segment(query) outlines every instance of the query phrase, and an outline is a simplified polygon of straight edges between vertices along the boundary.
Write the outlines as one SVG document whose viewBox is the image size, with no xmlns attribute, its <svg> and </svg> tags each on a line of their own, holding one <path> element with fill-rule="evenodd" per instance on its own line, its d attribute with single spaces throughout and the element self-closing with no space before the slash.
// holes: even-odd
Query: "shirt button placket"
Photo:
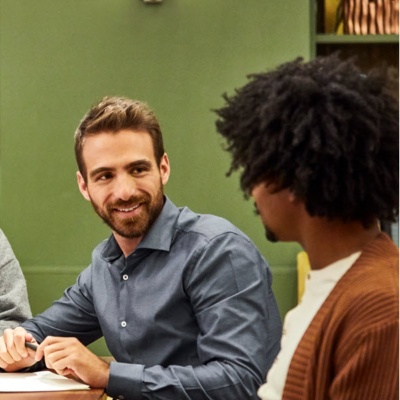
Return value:
<svg viewBox="0 0 400 400">
<path fill-rule="evenodd" d="M 122 274 L 122 279 L 125 281 L 127 281 L 129 278 L 128 274 L 124 274 L 123 276 Z M 126 321 L 121 321 L 121 326 L 122 328 L 126 328 Z"/>
</svg>

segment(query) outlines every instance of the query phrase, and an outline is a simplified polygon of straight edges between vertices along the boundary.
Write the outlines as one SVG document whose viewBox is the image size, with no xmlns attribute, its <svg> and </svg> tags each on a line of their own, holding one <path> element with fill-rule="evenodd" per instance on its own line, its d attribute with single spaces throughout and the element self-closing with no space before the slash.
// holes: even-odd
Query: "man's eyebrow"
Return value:
<svg viewBox="0 0 400 400">
<path fill-rule="evenodd" d="M 152 162 L 146 159 L 140 159 L 142 160 L 137 160 L 132 162 L 128 164 L 124 167 L 125 170 L 129 170 L 135 168 L 140 168 L 138 167 L 145 168 L 149 168 L 149 170 L 152 166 Z M 89 176 L 91 178 L 93 178 L 98 175 L 102 173 L 115 171 L 115 168 L 109 167 L 100 167 L 90 171 Z"/>
<path fill-rule="evenodd" d="M 151 161 L 150 161 L 146 159 L 142 159 L 130 163 L 124 168 L 126 169 L 130 169 L 140 167 L 144 167 L 151 168 L 152 164 Z"/>
<path fill-rule="evenodd" d="M 108 167 L 100 167 L 95 169 L 91 171 L 90 170 L 89 177 L 92 178 L 102 173 L 113 171 L 115 169 Z"/>
</svg>

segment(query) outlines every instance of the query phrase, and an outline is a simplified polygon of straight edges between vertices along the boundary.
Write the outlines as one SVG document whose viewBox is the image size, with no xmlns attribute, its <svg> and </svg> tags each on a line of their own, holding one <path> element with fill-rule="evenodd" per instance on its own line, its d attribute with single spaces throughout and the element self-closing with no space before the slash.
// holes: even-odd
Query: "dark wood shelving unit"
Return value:
<svg viewBox="0 0 400 400">
<path fill-rule="evenodd" d="M 355 56 L 359 65 L 364 71 L 385 64 L 398 70 L 399 68 L 399 35 L 395 34 L 369 34 L 365 35 L 345 34 L 338 34 L 331 31 L 325 33 L 326 29 L 325 24 L 325 0 L 311 0 L 311 49 L 311 56 L 327 55 L 338 50 L 341 57 L 346 58 Z"/>
</svg>

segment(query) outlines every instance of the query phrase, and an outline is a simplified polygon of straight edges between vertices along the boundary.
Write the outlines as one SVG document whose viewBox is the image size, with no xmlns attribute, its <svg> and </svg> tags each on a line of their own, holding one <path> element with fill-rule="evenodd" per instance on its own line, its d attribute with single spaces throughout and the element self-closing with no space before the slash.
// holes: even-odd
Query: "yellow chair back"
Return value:
<svg viewBox="0 0 400 400">
<path fill-rule="evenodd" d="M 303 295 L 304 290 L 305 286 L 305 282 L 307 278 L 309 272 L 311 268 L 310 265 L 309 259 L 307 253 L 304 251 L 302 251 L 298 253 L 297 258 L 297 263 L 298 285 L 298 302 L 300 302 Z"/>
</svg>

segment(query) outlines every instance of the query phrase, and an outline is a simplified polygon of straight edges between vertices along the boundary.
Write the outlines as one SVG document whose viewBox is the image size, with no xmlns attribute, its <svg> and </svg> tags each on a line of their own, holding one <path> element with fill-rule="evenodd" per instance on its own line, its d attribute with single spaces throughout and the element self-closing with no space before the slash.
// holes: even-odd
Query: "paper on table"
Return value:
<svg viewBox="0 0 400 400">
<path fill-rule="evenodd" d="M 0 373 L 0 392 L 28 392 L 51 391 L 80 390 L 85 390 L 90 389 L 88 385 L 80 383 L 72 379 L 67 378 L 48 371 L 38 371 L 40 372 L 24 373 Z"/>
</svg>

